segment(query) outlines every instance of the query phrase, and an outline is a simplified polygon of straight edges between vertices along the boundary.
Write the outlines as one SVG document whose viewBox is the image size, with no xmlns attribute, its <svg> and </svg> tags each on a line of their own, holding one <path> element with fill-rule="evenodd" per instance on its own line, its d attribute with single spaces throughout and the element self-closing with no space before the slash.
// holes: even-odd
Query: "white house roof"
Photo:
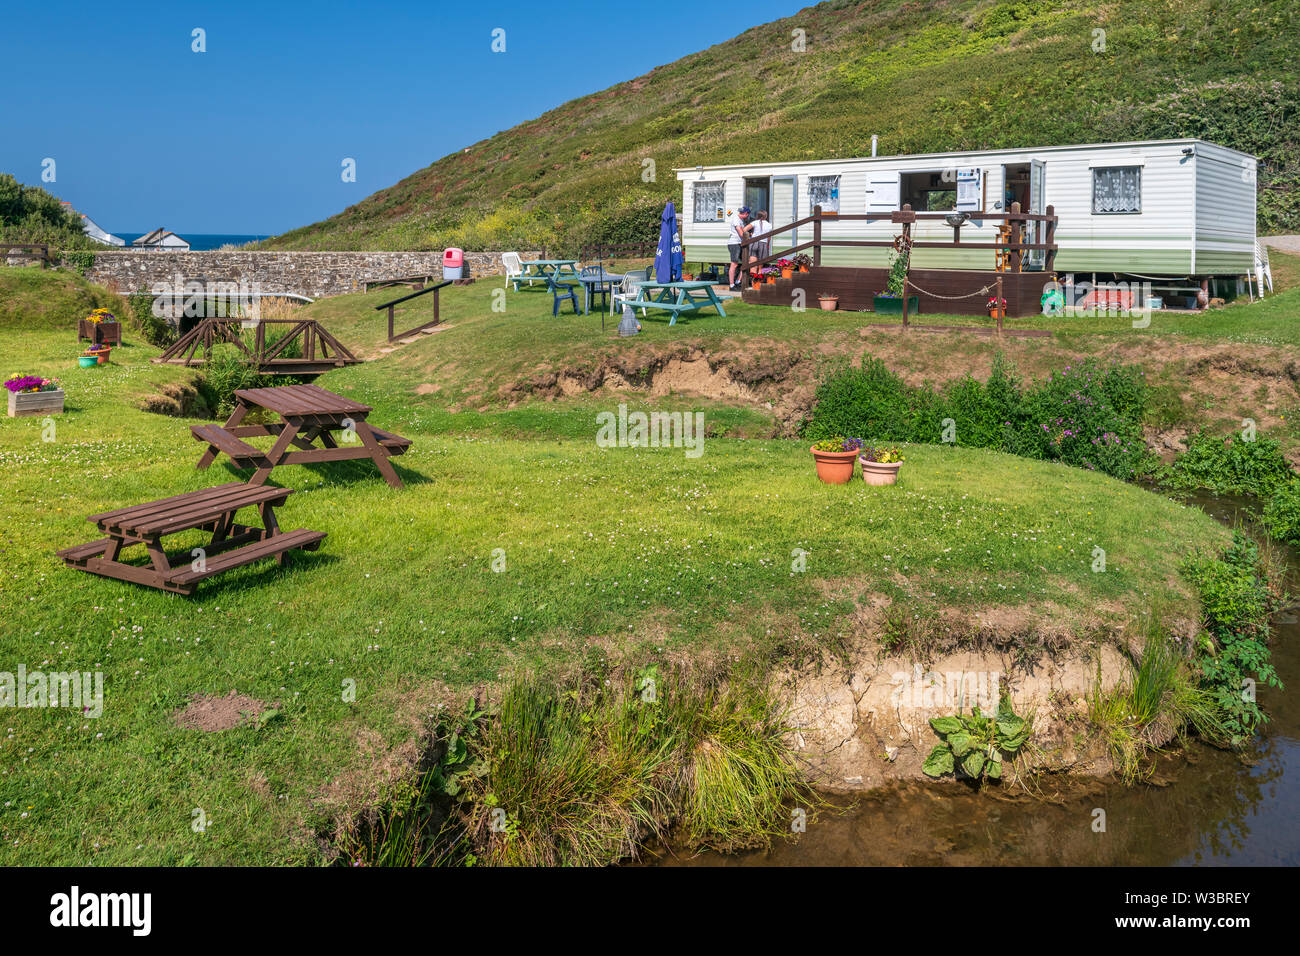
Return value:
<svg viewBox="0 0 1300 956">
<path fill-rule="evenodd" d="M 173 233 L 164 229 L 163 226 L 133 241 L 132 246 L 147 246 L 164 244 L 169 237 L 176 240 L 179 244 L 190 245 L 187 241 Z"/>
<path fill-rule="evenodd" d="M 975 156 L 1019 155 L 1029 153 L 1094 150 L 1100 149 L 1187 144 L 1203 144 L 1227 151 L 1249 159 L 1258 159 L 1253 155 L 1198 138 L 1178 138 L 1173 139 L 1066 145 L 955 151 L 919 154 L 883 154 L 875 156 L 846 157 L 816 160 L 771 161 L 746 163 L 741 162 L 704 166 L 673 167 L 674 172 L 760 167 L 786 167 L 810 165 L 824 165 L 830 162 L 842 162 L 891 163 L 899 160 L 940 159 Z"/>
</svg>

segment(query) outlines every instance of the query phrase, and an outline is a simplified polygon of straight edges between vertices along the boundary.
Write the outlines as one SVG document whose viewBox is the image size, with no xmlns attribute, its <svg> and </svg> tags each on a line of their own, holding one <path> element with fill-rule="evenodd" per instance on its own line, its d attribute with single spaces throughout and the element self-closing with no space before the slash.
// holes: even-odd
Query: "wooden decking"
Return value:
<svg viewBox="0 0 1300 956">
<path fill-rule="evenodd" d="M 1039 315 L 1044 287 L 1051 279 L 1051 274 L 1042 272 L 999 273 L 992 271 L 921 269 L 909 270 L 909 294 L 919 296 L 920 316 L 912 316 L 912 321 L 934 314 L 988 315 L 987 302 L 993 295 L 997 277 L 1001 275 L 1008 316 Z M 819 294 L 830 292 L 839 296 L 838 309 L 842 311 L 872 310 L 874 296 L 888 286 L 888 270 L 881 268 L 814 266 L 809 273 L 795 273 L 791 279 L 778 278 L 774 284 L 766 284 L 758 290 L 747 288 L 742 292 L 745 303 L 778 305 L 789 309 L 795 289 L 804 289 L 806 308 L 816 309 Z M 987 286 L 989 291 L 972 295 Z"/>
</svg>

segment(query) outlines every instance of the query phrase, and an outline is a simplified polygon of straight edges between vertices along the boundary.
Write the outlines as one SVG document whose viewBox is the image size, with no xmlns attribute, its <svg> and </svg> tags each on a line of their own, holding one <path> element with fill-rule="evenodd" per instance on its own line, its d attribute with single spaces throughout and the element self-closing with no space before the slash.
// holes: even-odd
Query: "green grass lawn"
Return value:
<svg viewBox="0 0 1300 956">
<path fill-rule="evenodd" d="M 415 440 L 397 467 L 407 487 L 391 490 L 365 463 L 279 469 L 274 479 L 297 491 L 280 511 L 282 525 L 328 532 L 320 552 L 223 574 L 186 599 L 63 568 L 53 551 L 94 537 L 87 514 L 232 480 L 223 465 L 201 473 L 187 421 L 140 412 L 139 396 L 189 373 L 148 364 L 154 350 L 132 333 L 107 368 L 75 369 L 72 325 L 54 316 L 5 320 L 1 371 L 59 375 L 69 396 L 53 442 L 43 441 L 41 419 L 0 419 L 0 669 L 101 670 L 106 678 L 104 716 L 90 720 L 64 710 L 6 709 L 0 741 L 0 863 L 288 863 L 318 858 L 312 835 L 337 813 L 365 802 L 410 759 L 415 726 L 438 706 L 526 669 L 551 674 L 651 659 L 693 662 L 833 651 L 854 636 L 853 605 L 879 595 L 919 617 L 1003 609 L 1034 625 L 1077 630 L 1121 625 L 1155 605 L 1183 615 L 1195 610 L 1176 568 L 1185 554 L 1222 545 L 1227 534 L 1199 511 L 1095 474 L 983 451 L 912 446 L 896 488 L 820 485 L 804 442 L 734 439 L 718 433 L 753 412 L 666 395 L 654 407 L 702 408 L 713 431 L 698 459 L 677 448 L 597 448 L 595 414 L 617 407 L 611 395 L 504 405 L 474 391 L 504 370 L 620 346 L 598 336 L 598 317 L 552 319 L 540 293 L 511 295 L 507 313 L 472 314 L 473 302 L 490 302 L 487 281 L 446 296 L 448 330 L 367 363 L 324 376 L 319 384 L 374 405 L 373 422 Z M 649 320 L 641 343 L 667 344 L 680 334 L 729 340 L 752 331 L 811 344 L 826 327 L 852 328 L 861 317 L 788 314 L 742 306 L 725 320 L 702 319 L 677 330 Z M 233 690 L 279 705 L 281 716 L 263 725 L 209 734 L 175 727 L 172 714 L 193 696 Z M 377 293 L 319 303 L 310 310 L 349 344 L 370 350 L 382 339 Z M 1092 572 L 1094 546 L 1107 552 L 1107 572 Z M 796 549 L 807 552 L 807 571 L 791 571 Z M 190 827 L 196 809 L 211 822 L 202 834 Z M 414 394 L 424 382 L 447 384 L 441 392 Z M 343 701 L 346 682 L 355 682 L 356 702 Z"/>
</svg>

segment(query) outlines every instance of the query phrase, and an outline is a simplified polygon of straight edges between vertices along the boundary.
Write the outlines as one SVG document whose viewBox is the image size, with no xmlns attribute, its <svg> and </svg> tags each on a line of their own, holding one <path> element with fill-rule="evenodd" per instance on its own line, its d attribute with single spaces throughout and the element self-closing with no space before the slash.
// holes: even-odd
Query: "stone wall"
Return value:
<svg viewBox="0 0 1300 956">
<path fill-rule="evenodd" d="M 409 252 L 323 252 L 229 251 L 167 252 L 122 250 L 96 252 L 94 264 L 85 274 L 90 281 L 103 285 L 115 285 L 120 293 L 150 292 L 161 284 L 173 288 L 179 275 L 181 282 L 244 283 L 260 293 L 298 293 L 312 298 L 363 291 L 365 282 L 419 275 L 441 277 L 441 251 Z M 468 277 L 503 274 L 500 252 L 466 252 L 465 257 Z M 520 250 L 521 259 L 540 258 L 539 252 Z"/>
</svg>

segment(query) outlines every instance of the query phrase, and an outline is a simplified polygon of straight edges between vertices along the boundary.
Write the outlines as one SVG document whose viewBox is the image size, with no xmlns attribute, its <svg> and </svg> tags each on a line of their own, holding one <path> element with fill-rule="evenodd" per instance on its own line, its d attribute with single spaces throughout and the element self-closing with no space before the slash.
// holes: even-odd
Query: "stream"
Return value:
<svg viewBox="0 0 1300 956">
<path fill-rule="evenodd" d="M 905 783 L 850 797 L 833 797 L 799 837 L 776 842 L 770 850 L 734 854 L 704 853 L 694 856 L 664 850 L 654 862 L 660 865 L 801 866 L 1047 865 L 1067 866 L 1297 865 L 1300 859 L 1300 706 L 1286 691 L 1260 685 L 1259 699 L 1270 720 L 1245 753 L 1227 752 L 1193 741 L 1187 751 L 1162 755 L 1150 780 L 1129 788 L 1112 781 L 1064 776 L 1040 780 L 1037 794 L 993 787 L 979 793 L 963 783 Z M 1284 688 L 1300 685 L 1300 618 L 1292 607 L 1276 617 L 1272 659 Z M 1183 499 L 1231 527 L 1249 505 L 1234 499 L 1203 496 Z M 1287 590 L 1300 594 L 1300 560 L 1288 549 Z M 1105 832 L 1094 832 L 1095 810 L 1105 810 Z"/>
</svg>

